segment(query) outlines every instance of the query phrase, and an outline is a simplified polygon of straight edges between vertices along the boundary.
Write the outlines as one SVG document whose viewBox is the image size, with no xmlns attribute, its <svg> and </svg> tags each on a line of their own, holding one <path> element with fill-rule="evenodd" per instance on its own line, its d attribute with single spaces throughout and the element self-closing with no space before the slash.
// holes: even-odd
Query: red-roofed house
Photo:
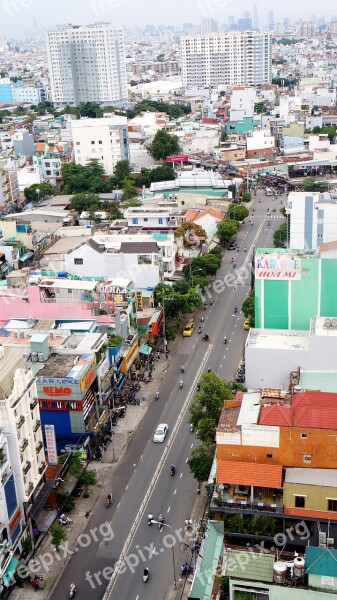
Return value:
<svg viewBox="0 0 337 600">
<path fill-rule="evenodd" d="M 317 391 L 307 391 L 296 394 L 292 397 L 283 392 L 275 395 L 275 390 L 265 390 L 265 394 L 255 393 L 242 393 L 235 398 L 236 404 L 226 402 L 220 417 L 216 437 L 216 476 L 211 508 L 214 512 L 237 513 L 242 515 L 243 523 L 247 520 L 246 531 L 249 531 L 249 516 L 269 515 L 276 519 L 277 529 L 286 533 L 290 524 L 296 533 L 297 523 L 303 523 L 304 518 L 307 526 L 307 535 L 303 537 L 288 535 L 287 543 L 297 545 L 307 543 L 318 544 L 319 532 L 329 532 L 330 538 L 337 539 L 337 394 Z"/>
</svg>

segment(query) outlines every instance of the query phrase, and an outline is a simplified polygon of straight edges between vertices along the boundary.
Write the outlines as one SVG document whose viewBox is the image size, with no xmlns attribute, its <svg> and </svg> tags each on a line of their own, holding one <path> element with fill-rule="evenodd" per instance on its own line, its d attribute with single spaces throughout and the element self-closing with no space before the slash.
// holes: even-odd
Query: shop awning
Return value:
<svg viewBox="0 0 337 600">
<path fill-rule="evenodd" d="M 19 562 L 16 558 L 12 558 L 3 576 L 3 585 L 7 587 L 9 586 L 11 582 L 11 578 L 16 569 Z"/>
<path fill-rule="evenodd" d="M 141 354 L 150 355 L 152 352 L 152 348 L 146 344 L 143 344 L 139 351 Z"/>
<path fill-rule="evenodd" d="M 30 251 L 22 255 L 19 259 L 19 261 L 24 262 L 28 260 L 34 256 L 34 253 Z"/>
</svg>

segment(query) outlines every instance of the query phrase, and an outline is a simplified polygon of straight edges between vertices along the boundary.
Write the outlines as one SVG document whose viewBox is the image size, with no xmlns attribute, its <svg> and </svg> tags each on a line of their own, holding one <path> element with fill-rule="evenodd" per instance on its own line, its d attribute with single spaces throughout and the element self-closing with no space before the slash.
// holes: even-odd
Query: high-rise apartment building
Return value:
<svg viewBox="0 0 337 600">
<path fill-rule="evenodd" d="M 297 35 L 308 38 L 313 37 L 315 33 L 315 26 L 313 22 L 311 21 L 302 21 L 299 25 L 297 31 Z"/>
<path fill-rule="evenodd" d="M 121 160 L 129 160 L 129 150 L 127 126 L 127 118 L 122 116 L 108 116 L 110 117 L 96 119 L 90 118 L 85 118 L 72 122 L 72 129 L 74 148 L 75 163 L 84 165 L 91 159 L 96 159 L 101 163 L 104 168 L 105 174 L 112 175 L 117 162 Z"/>
<path fill-rule="evenodd" d="M 204 87 L 228 84 L 233 85 L 257 85 L 271 82 L 271 36 L 269 32 L 235 31 L 215 34 L 186 36 L 181 38 L 182 79 L 184 87 Z"/>
<path fill-rule="evenodd" d="M 96 23 L 91 25 L 79 26 L 70 25 L 60 26 L 47 33 L 47 49 L 52 101 L 57 104 L 66 104 L 77 105 L 81 102 L 94 101 L 103 104 L 121 104 L 127 99 L 127 86 L 123 30 L 115 28 L 110 23 Z"/>
<path fill-rule="evenodd" d="M 201 28 L 200 30 L 201 34 L 205 34 L 218 32 L 219 29 L 217 21 L 212 18 L 203 18 L 201 24 Z"/>
</svg>

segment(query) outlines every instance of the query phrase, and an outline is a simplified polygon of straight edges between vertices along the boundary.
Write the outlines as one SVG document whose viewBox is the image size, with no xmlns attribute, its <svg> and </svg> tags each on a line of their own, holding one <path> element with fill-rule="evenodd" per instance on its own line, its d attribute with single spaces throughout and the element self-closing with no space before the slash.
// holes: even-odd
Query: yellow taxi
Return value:
<svg viewBox="0 0 337 600">
<path fill-rule="evenodd" d="M 251 326 L 251 322 L 250 319 L 246 319 L 244 322 L 243 329 L 247 331 L 249 330 Z"/>
<path fill-rule="evenodd" d="M 192 322 L 188 322 L 185 327 L 183 331 L 183 337 L 188 337 L 192 336 L 194 329 L 194 323 Z"/>
</svg>

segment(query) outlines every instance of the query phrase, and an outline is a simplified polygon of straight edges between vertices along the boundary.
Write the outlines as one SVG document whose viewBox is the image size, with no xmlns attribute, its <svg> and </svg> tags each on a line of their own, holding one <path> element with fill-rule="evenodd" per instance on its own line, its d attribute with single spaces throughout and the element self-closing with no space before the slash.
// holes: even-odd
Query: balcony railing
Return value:
<svg viewBox="0 0 337 600">
<path fill-rule="evenodd" d="M 38 469 L 39 474 L 42 474 L 44 471 L 46 467 L 47 466 L 45 462 L 42 462 Z"/>
<path fill-rule="evenodd" d="M 33 490 L 34 488 L 34 486 L 32 482 L 30 482 L 26 488 L 26 490 L 25 491 L 27 496 L 29 496 Z"/>
<path fill-rule="evenodd" d="M 222 502 L 211 500 L 211 510 L 214 511 L 235 513 L 240 512 L 254 512 L 264 514 L 283 514 L 284 511 L 283 506 L 278 503 L 272 503 L 256 502 L 252 503 L 247 501 L 220 501 Z"/>
<path fill-rule="evenodd" d="M 29 461 L 27 461 L 23 468 L 23 473 L 26 475 L 30 469 L 31 467 L 31 462 Z"/>
<path fill-rule="evenodd" d="M 32 410 L 37 406 L 38 402 L 38 398 L 36 397 L 35 396 L 30 404 L 30 409 Z"/>
<path fill-rule="evenodd" d="M 29 444 L 28 439 L 24 439 L 20 448 L 20 451 L 23 452 L 27 448 L 28 444 Z"/>
<path fill-rule="evenodd" d="M 36 433 L 41 426 L 41 421 L 39 420 L 37 420 L 35 425 L 33 429 L 34 432 Z"/>
<path fill-rule="evenodd" d="M 21 415 L 18 421 L 16 426 L 18 430 L 21 428 L 25 421 L 25 417 L 22 415 Z"/>
<path fill-rule="evenodd" d="M 41 450 L 43 447 L 43 442 L 41 441 L 37 444 L 36 449 L 36 453 L 38 454 Z"/>
</svg>

